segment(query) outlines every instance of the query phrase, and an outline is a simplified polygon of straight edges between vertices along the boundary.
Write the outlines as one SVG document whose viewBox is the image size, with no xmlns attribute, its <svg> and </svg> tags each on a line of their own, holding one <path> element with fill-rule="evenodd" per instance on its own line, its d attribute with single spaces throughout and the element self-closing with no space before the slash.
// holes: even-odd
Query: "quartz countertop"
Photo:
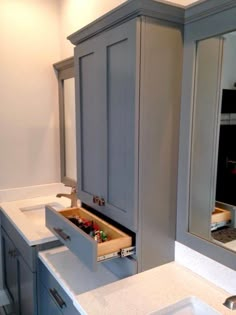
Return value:
<svg viewBox="0 0 236 315">
<path fill-rule="evenodd" d="M 33 207 L 38 205 L 43 206 L 46 204 L 50 204 L 54 203 L 58 205 L 57 210 L 61 208 L 62 209 L 70 206 L 70 200 L 67 198 L 57 198 L 55 193 L 55 195 L 45 196 L 29 199 L 19 200 L 8 202 L 2 202 L 0 205 L 1 210 L 7 217 L 21 235 L 25 240 L 29 246 L 32 246 L 45 243 L 51 241 L 57 240 L 56 236 L 49 231 L 43 223 L 39 226 L 30 220 L 30 218 L 21 211 L 21 209 Z M 45 216 L 40 216 L 39 219 L 41 221 L 45 221 Z"/>
<path fill-rule="evenodd" d="M 74 305 L 82 315 L 86 314 L 91 315 L 119 315 L 123 314 L 136 315 L 145 315 L 163 308 L 178 301 L 191 296 L 195 296 L 205 302 L 219 312 L 219 314 L 232 315 L 232 312 L 222 305 L 224 301 L 230 294 L 177 263 L 173 262 L 118 281 L 116 277 L 101 265 L 100 266 L 98 272 L 92 272 L 83 265 L 65 246 L 41 252 L 40 251 L 39 257 L 72 300 Z"/>
<path fill-rule="evenodd" d="M 72 300 L 74 300 L 76 296 L 87 291 L 89 291 L 120 279 L 116 276 L 110 271 L 102 264 L 99 264 L 98 269 L 96 272 L 91 271 L 84 263 L 80 261 L 78 257 L 73 254 L 68 248 L 64 246 L 60 246 L 49 250 L 39 252 L 39 258 L 44 264 Z"/>
</svg>

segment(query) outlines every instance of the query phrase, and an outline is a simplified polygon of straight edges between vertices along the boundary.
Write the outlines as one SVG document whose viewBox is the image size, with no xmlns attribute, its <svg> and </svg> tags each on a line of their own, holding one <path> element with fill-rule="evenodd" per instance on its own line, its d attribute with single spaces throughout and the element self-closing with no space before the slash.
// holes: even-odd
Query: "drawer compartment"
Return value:
<svg viewBox="0 0 236 315">
<path fill-rule="evenodd" d="M 214 212 L 212 214 L 211 219 L 212 223 L 216 223 L 220 222 L 225 221 L 225 222 L 230 221 L 231 217 L 231 215 L 230 211 L 219 208 L 215 208 Z"/>
<path fill-rule="evenodd" d="M 84 262 L 90 269 L 95 270 L 97 265 L 97 262 L 102 260 L 103 256 L 110 254 L 112 259 L 113 254 L 118 252 L 122 249 L 127 248 L 132 246 L 132 238 L 128 235 L 90 212 L 82 208 L 72 208 L 56 211 L 51 206 L 46 206 L 46 225 L 61 241 L 64 245 L 71 249 L 72 252 L 78 256 L 80 260 Z M 99 227 L 99 229 L 105 232 L 108 238 L 106 242 L 99 243 L 68 219 L 72 217 L 79 217 L 86 220 L 91 221 Z"/>
</svg>

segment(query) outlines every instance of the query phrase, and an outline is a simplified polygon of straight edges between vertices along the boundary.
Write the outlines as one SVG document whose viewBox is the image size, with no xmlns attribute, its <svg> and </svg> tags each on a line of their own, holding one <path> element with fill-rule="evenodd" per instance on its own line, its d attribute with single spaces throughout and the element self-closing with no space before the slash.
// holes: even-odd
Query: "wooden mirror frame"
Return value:
<svg viewBox="0 0 236 315">
<path fill-rule="evenodd" d="M 61 177 L 61 182 L 68 186 L 76 186 L 76 181 L 73 179 L 69 178 L 66 174 L 66 154 L 65 131 L 65 118 L 64 111 L 65 107 L 64 100 L 64 80 L 72 78 L 74 78 L 74 61 L 73 57 L 71 57 L 56 63 L 53 66 L 56 72 L 58 80 L 59 105 L 59 118 L 60 140 L 60 155 Z"/>
</svg>

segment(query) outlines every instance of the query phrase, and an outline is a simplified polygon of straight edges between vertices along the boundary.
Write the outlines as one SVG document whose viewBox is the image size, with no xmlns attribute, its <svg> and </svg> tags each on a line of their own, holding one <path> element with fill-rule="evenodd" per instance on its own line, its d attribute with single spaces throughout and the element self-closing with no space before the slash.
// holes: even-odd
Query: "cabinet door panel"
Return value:
<svg viewBox="0 0 236 315">
<path fill-rule="evenodd" d="M 138 113 L 138 109 L 136 106 L 136 81 L 137 68 L 136 66 L 137 22 L 136 20 L 132 20 L 112 30 L 106 34 L 106 58 L 107 78 L 106 82 L 107 98 L 107 192 L 106 201 L 107 203 L 105 211 L 113 219 L 126 226 L 134 230 L 136 225 L 135 202 L 135 175 L 136 159 L 138 155 L 136 143 L 136 130 L 138 129 L 135 123 Z"/>
<path fill-rule="evenodd" d="M 105 101 L 104 80 L 102 79 L 105 71 L 102 54 L 102 50 L 96 40 L 91 40 L 79 46 L 75 53 L 76 57 L 75 64 L 77 74 L 75 79 L 77 90 L 76 88 L 77 110 L 77 145 L 78 149 L 79 165 L 78 180 L 79 178 L 79 197 L 84 201 L 91 199 L 91 195 L 97 195 L 102 196 L 105 194 L 105 190 L 103 178 L 105 171 L 105 132 L 104 119 Z"/>
<path fill-rule="evenodd" d="M 36 281 L 36 279 L 34 279 L 35 275 L 36 274 L 32 273 L 30 269 L 24 261 L 20 255 L 18 258 L 18 269 L 19 277 L 18 275 L 19 280 L 20 292 L 20 298 L 19 296 L 20 302 L 20 310 L 21 310 L 20 314 L 29 315 L 36 314 L 36 310 L 34 310 L 35 301 L 35 297 L 34 295 L 35 291 L 34 288 L 34 284 Z"/>
<path fill-rule="evenodd" d="M 19 311 L 18 308 L 19 304 L 18 291 L 18 281 L 17 270 L 18 266 L 17 261 L 13 254 L 16 249 L 14 245 L 11 241 L 2 230 L 2 241 L 3 263 L 3 271 L 4 285 L 8 292 L 11 298 L 13 303 L 13 308 L 17 315 Z"/>
<path fill-rule="evenodd" d="M 75 56 L 77 119 L 77 143 L 79 162 L 78 172 L 79 186 L 79 196 L 82 202 L 94 208 L 115 221 L 135 231 L 137 227 L 137 206 L 138 133 L 139 113 L 139 70 L 140 62 L 139 58 L 140 42 L 140 19 L 134 19 L 83 43 L 76 47 Z M 105 199 L 105 205 L 93 202 L 93 195 Z"/>
</svg>

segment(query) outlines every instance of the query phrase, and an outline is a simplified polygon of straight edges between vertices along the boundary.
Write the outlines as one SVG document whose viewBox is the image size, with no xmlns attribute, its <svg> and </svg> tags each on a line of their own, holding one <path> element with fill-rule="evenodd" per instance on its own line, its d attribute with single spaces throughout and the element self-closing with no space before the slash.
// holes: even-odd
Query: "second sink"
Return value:
<svg viewBox="0 0 236 315">
<path fill-rule="evenodd" d="M 151 313 L 150 315 L 207 315 L 220 315 L 220 313 L 215 310 L 207 304 L 201 300 L 195 297 L 190 297 L 186 298 L 175 303 L 165 308 Z"/>
</svg>

